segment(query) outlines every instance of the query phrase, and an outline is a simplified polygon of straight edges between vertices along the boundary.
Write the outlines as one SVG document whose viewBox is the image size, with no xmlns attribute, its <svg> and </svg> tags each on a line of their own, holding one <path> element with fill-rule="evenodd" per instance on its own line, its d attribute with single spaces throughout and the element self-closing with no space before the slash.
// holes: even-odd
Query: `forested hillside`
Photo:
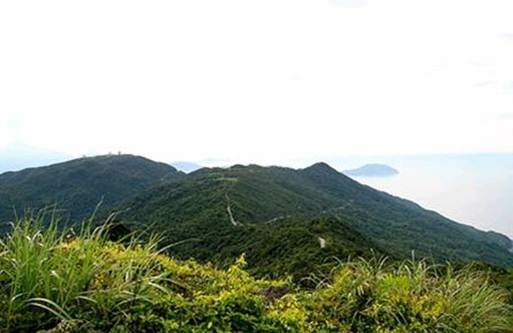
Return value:
<svg viewBox="0 0 513 333">
<path fill-rule="evenodd" d="M 7 172 L 0 175 L 0 222 L 13 221 L 15 211 L 21 216 L 26 209 L 34 210 L 54 206 L 59 208 L 63 217 L 79 221 L 91 215 L 100 201 L 102 209 L 109 210 L 121 202 L 130 198 L 144 190 L 161 183 L 165 177 L 170 178 L 180 177 L 181 173 L 169 165 L 152 161 L 145 158 L 131 155 L 103 155 L 105 156 L 86 157 L 44 167 L 32 168 L 16 172 Z"/>
<path fill-rule="evenodd" d="M 170 243 L 191 240 L 172 248 L 172 253 L 184 258 L 190 257 L 221 262 L 243 253 L 248 255 L 249 268 L 263 268 L 264 273 L 277 262 L 292 266 L 302 266 L 300 258 L 307 257 L 315 245 L 320 252 L 318 258 L 337 254 L 341 257 L 374 249 L 398 258 L 410 258 L 413 251 L 418 258 L 426 257 L 441 261 L 450 260 L 458 262 L 481 261 L 504 267 L 512 267 L 511 241 L 506 237 L 495 233 L 485 232 L 452 221 L 434 212 L 426 210 L 412 202 L 395 197 L 360 184 L 343 175 L 324 163 L 320 163 L 301 170 L 277 167 L 243 166 L 239 165 L 224 169 L 219 168 L 199 170 L 174 183 L 157 187 L 142 194 L 122 206 L 120 220 L 136 229 L 155 230 L 165 233 Z M 347 242 L 349 234 L 358 246 L 338 246 Z M 300 233 L 301 241 L 288 247 Z M 319 238 L 325 239 L 324 247 L 320 249 Z M 258 264 L 251 259 L 253 255 L 259 260 Z M 289 260 L 293 252 L 296 259 Z M 266 244 L 259 247 L 253 244 Z"/>
<path fill-rule="evenodd" d="M 117 212 L 117 221 L 125 227 L 117 229 L 126 233 L 130 231 L 157 232 L 165 237 L 164 244 L 175 244 L 168 251 L 181 259 L 194 258 L 203 262 L 212 261 L 222 266 L 245 253 L 248 264 L 248 270 L 261 276 L 283 276 L 289 273 L 300 279 L 313 271 L 328 269 L 335 261 L 357 256 L 368 257 L 371 253 L 380 254 L 399 259 L 415 256 L 441 262 L 448 260 L 456 262 L 483 262 L 501 267 L 513 267 L 511 240 L 500 234 L 481 231 L 449 220 L 434 212 L 425 210 L 416 204 L 364 186 L 323 163 L 319 163 L 304 169 L 236 165 L 229 168 L 204 168 L 190 174 L 181 173 L 169 165 L 130 155 L 110 155 L 78 159 L 46 167 L 30 169 L 0 175 L 0 219 L 6 232 L 6 222 L 14 219 L 13 206 L 20 215 L 26 209 L 34 210 L 55 205 L 63 219 L 77 224 L 94 212 L 98 202 L 103 201 L 98 216 L 105 217 L 112 212 Z"/>
</svg>

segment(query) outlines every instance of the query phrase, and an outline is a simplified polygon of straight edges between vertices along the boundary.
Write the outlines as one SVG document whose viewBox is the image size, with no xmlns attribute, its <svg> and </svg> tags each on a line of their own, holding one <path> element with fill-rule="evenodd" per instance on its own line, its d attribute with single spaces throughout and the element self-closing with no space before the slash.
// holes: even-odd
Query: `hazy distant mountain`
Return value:
<svg viewBox="0 0 513 333">
<path fill-rule="evenodd" d="M 70 156 L 65 154 L 47 150 L 32 147 L 22 143 L 13 143 L 6 147 L 0 149 L 0 173 L 7 171 L 17 171 L 25 168 L 42 166 L 60 162 L 70 159 Z"/>
<path fill-rule="evenodd" d="M 70 217 L 75 220 L 79 220 L 91 214 L 99 202 L 103 201 L 102 208 L 108 209 L 140 192 L 160 183 L 183 175 L 173 167 L 169 165 L 152 161 L 142 157 L 130 155 L 106 155 L 78 159 L 43 167 L 25 169 L 17 172 L 7 172 L 0 175 L 0 222 L 8 221 L 13 219 L 13 208 L 20 214 L 26 209 L 37 209 L 56 204 L 61 209 L 66 211 L 64 217 Z"/>
<path fill-rule="evenodd" d="M 356 169 L 348 170 L 343 171 L 343 173 L 349 176 L 354 177 L 384 177 L 391 176 L 399 174 L 399 171 L 387 165 L 381 164 L 368 164 Z"/>
<path fill-rule="evenodd" d="M 200 165 L 196 163 L 183 161 L 179 161 L 175 162 L 171 163 L 173 164 L 170 164 L 180 171 L 187 173 L 193 172 L 202 168 L 203 166 Z"/>
</svg>

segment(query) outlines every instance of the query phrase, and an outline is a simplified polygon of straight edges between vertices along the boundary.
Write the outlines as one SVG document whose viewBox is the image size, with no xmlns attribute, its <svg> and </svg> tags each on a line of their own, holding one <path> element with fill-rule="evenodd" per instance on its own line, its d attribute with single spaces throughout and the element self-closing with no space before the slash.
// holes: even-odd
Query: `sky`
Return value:
<svg viewBox="0 0 513 333">
<path fill-rule="evenodd" d="M 123 0 L 51 1 L 0 1 L 0 149 L 22 144 L 75 156 L 122 151 L 165 161 L 192 161 L 221 160 L 248 163 L 277 164 L 304 158 L 315 160 L 334 156 L 492 152 L 513 152 L 513 0 L 239 0 L 137 1 Z"/>
</svg>

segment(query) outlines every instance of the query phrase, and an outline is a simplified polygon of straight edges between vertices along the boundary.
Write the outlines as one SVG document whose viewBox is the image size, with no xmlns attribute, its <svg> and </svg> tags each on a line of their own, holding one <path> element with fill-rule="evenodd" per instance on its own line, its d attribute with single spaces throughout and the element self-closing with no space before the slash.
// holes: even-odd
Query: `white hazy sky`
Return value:
<svg viewBox="0 0 513 333">
<path fill-rule="evenodd" d="M 17 142 L 74 155 L 122 151 L 144 155 L 161 160 L 201 160 L 211 158 L 244 162 L 277 163 L 300 158 L 319 158 L 349 154 L 393 154 L 512 151 L 513 144 L 513 0 L 265 0 L 95 1 L 19 1 L 0 1 L 0 149 Z"/>
</svg>

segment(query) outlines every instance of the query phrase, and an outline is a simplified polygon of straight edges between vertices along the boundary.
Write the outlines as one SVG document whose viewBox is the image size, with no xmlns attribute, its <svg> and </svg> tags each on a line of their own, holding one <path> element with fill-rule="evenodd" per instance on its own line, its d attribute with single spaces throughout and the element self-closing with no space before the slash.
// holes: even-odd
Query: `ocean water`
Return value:
<svg viewBox="0 0 513 333">
<path fill-rule="evenodd" d="M 458 222 L 474 226 L 483 230 L 494 230 L 513 238 L 513 154 L 477 154 L 469 155 L 422 156 L 410 157 L 373 157 L 341 159 L 333 162 L 337 169 L 342 170 L 368 163 L 385 163 L 399 170 L 399 175 L 388 177 L 359 177 L 355 180 L 391 194 L 414 201 L 427 209 L 434 210 L 449 218 Z"/>
</svg>

